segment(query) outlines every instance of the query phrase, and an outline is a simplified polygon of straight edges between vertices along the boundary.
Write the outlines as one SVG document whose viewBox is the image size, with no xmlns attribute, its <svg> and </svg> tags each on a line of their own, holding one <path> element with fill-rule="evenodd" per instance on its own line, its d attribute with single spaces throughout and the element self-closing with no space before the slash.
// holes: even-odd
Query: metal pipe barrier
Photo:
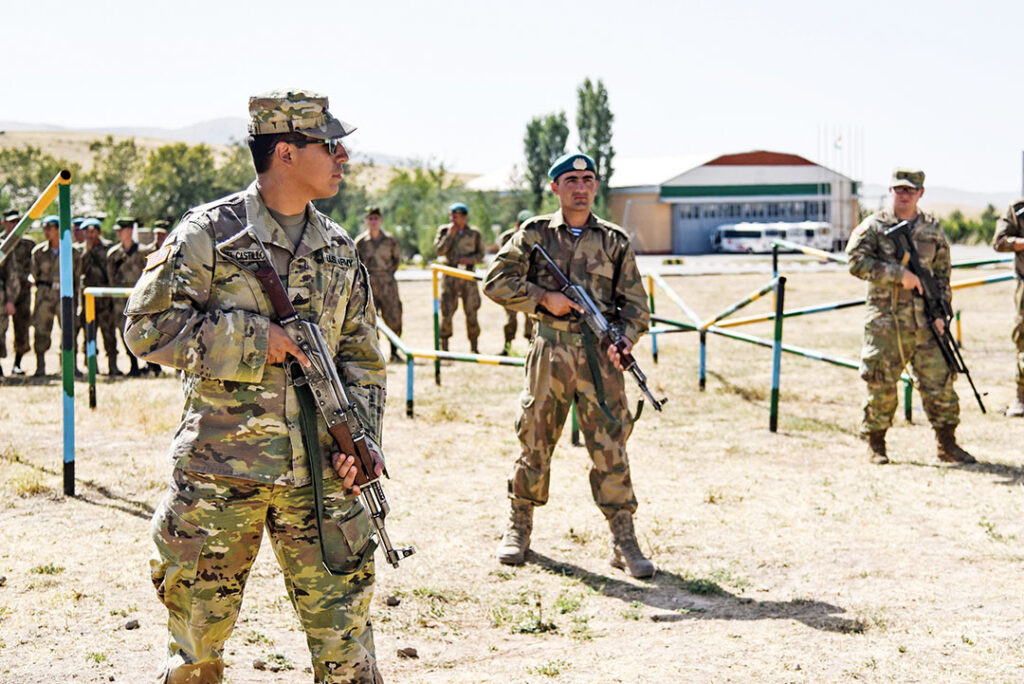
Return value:
<svg viewBox="0 0 1024 684">
<path fill-rule="evenodd" d="M 95 297 L 128 298 L 131 294 L 133 288 L 97 287 L 88 287 L 83 290 L 85 310 L 85 334 L 88 372 L 89 396 L 89 409 L 95 409 L 97 405 L 96 383 L 97 373 L 97 351 L 95 309 Z"/>
<path fill-rule="evenodd" d="M 440 321 L 439 317 L 440 289 L 439 274 L 467 280 L 481 281 L 483 277 L 471 271 L 464 270 L 441 264 L 430 264 L 432 280 L 433 302 L 434 348 L 440 352 Z M 434 365 L 435 375 L 435 385 L 441 386 L 441 359 L 446 357 L 436 357 Z"/>
</svg>

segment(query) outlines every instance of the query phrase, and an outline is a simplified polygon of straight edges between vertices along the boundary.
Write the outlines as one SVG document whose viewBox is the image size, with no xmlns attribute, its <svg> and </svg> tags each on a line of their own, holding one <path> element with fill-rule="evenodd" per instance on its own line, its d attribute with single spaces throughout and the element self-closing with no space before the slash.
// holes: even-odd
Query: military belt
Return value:
<svg viewBox="0 0 1024 684">
<path fill-rule="evenodd" d="M 583 342 L 583 336 L 579 333 L 558 330 L 543 323 L 539 323 L 537 331 L 538 335 L 551 342 L 565 344 L 573 346 L 582 346 Z"/>
</svg>

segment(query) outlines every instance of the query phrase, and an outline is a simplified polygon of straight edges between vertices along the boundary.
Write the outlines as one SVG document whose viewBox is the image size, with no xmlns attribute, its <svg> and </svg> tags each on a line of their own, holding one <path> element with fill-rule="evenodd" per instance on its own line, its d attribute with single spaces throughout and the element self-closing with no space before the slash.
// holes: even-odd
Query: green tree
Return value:
<svg viewBox="0 0 1024 684">
<path fill-rule="evenodd" d="M 547 175 L 548 170 L 553 162 L 565 152 L 565 145 L 569 132 L 565 111 L 540 117 L 535 117 L 528 122 L 524 139 L 524 148 L 526 163 L 526 178 L 530 195 L 531 204 L 529 208 L 534 211 L 540 211 L 542 206 L 546 189 L 550 180 Z"/>
<path fill-rule="evenodd" d="M 437 226 L 447 221 L 447 207 L 459 198 L 465 201 L 463 185 L 441 165 L 434 169 L 428 165 L 418 165 L 411 169 L 398 169 L 377 201 L 384 212 L 405 255 L 420 254 L 426 262 L 436 256 L 433 241 Z M 471 217 L 475 218 L 474 206 L 470 205 Z"/>
<path fill-rule="evenodd" d="M 576 121 L 580 151 L 593 158 L 601 184 L 599 189 L 598 204 L 601 209 L 607 206 L 607 197 L 610 180 L 614 171 L 612 164 L 615 152 L 611 143 L 612 137 L 611 127 L 614 117 L 609 107 L 607 90 L 599 78 L 595 84 L 588 78 L 577 88 L 577 116 Z"/>
<path fill-rule="evenodd" d="M 212 150 L 204 144 L 190 146 L 184 143 L 175 143 L 158 148 L 150 153 L 133 204 L 135 212 L 142 217 L 149 218 L 170 216 L 175 217 L 180 216 L 191 207 L 211 201 L 220 195 L 214 156 Z"/>
<path fill-rule="evenodd" d="M 72 184 L 80 180 L 81 168 L 79 164 L 43 152 L 41 148 L 29 145 L 21 147 L 4 148 L 0 149 L 0 209 L 14 207 L 25 212 L 60 171 L 66 168 L 72 172 Z"/>
<path fill-rule="evenodd" d="M 114 216 L 131 211 L 130 202 L 141 179 L 145 163 L 144 158 L 133 137 L 118 141 L 109 135 L 102 141 L 94 141 L 88 148 L 93 154 L 93 167 L 86 180 L 92 185 L 95 195 L 96 205 L 104 210 L 108 216 Z"/>
<path fill-rule="evenodd" d="M 240 142 L 233 142 L 229 147 L 228 153 L 217 168 L 215 184 L 213 190 L 216 197 L 226 195 L 246 188 L 256 177 L 251 154 L 247 145 Z"/>
</svg>

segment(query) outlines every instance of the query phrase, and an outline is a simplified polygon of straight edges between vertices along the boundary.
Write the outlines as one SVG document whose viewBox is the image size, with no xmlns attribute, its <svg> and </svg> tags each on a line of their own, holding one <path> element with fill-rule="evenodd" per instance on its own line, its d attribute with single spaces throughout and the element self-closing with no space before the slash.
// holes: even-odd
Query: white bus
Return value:
<svg viewBox="0 0 1024 684">
<path fill-rule="evenodd" d="M 773 240 L 779 239 L 831 252 L 833 245 L 833 232 L 830 223 L 806 221 L 805 222 L 741 223 L 719 225 L 712 234 L 712 249 L 717 252 L 738 253 L 767 253 L 772 251 Z"/>
</svg>

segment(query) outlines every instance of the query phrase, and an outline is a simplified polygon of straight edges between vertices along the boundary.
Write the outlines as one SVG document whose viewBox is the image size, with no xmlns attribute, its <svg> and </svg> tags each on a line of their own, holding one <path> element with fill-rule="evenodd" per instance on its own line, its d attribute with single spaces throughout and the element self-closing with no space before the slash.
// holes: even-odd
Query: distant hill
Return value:
<svg viewBox="0 0 1024 684">
<path fill-rule="evenodd" d="M 977 218 L 990 203 L 1001 214 L 1010 203 L 1020 198 L 1020 195 L 1011 191 L 984 193 L 979 193 L 939 186 L 926 186 L 926 191 L 919 205 L 925 210 L 941 217 L 947 216 L 953 211 L 959 209 L 967 218 Z M 888 187 L 878 185 L 864 185 L 861 190 L 862 206 L 867 209 L 873 210 L 888 198 Z"/>
</svg>

